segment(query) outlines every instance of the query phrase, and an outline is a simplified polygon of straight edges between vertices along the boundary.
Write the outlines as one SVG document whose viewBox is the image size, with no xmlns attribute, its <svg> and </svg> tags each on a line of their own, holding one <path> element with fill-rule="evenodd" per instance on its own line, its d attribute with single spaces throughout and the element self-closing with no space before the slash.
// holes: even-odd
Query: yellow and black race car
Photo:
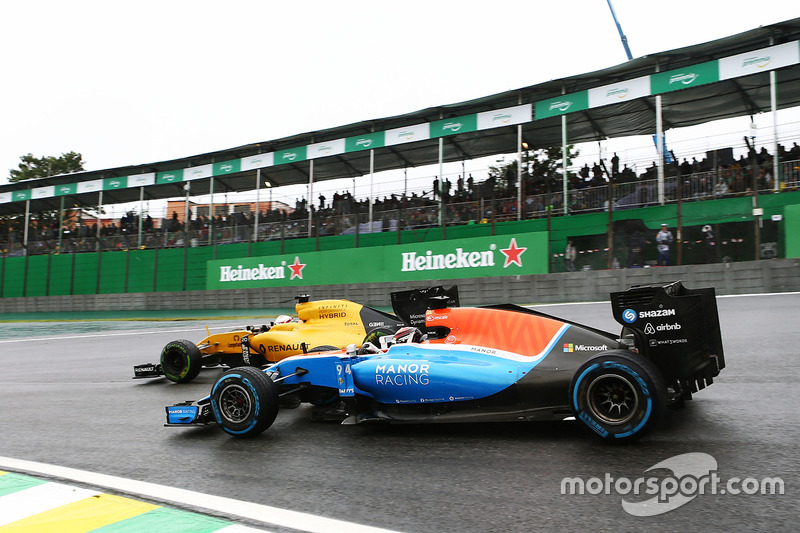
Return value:
<svg viewBox="0 0 800 533">
<path fill-rule="evenodd" d="M 392 293 L 392 303 L 397 316 L 347 300 L 332 300 L 310 301 L 307 295 L 299 296 L 296 306 L 297 318 L 282 315 L 268 325 L 245 327 L 227 332 L 212 334 L 207 330 L 208 336 L 197 343 L 183 339 L 171 341 L 162 350 L 159 363 L 148 363 L 134 366 L 134 378 L 149 378 L 163 376 L 176 383 L 184 383 L 193 380 L 203 367 L 225 366 L 229 367 L 248 366 L 262 367 L 290 356 L 339 349 L 352 345 L 359 347 L 366 341 L 379 345 L 379 337 L 393 334 L 401 327 L 416 324 L 425 313 L 429 298 L 446 298 L 450 305 L 458 305 L 457 287 L 446 288 L 439 286 Z"/>
</svg>

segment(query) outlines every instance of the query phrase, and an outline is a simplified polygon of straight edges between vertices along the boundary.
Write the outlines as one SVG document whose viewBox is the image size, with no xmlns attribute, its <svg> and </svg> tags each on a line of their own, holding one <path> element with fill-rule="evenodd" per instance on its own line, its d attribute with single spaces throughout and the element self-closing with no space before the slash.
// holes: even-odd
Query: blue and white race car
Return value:
<svg viewBox="0 0 800 533">
<path fill-rule="evenodd" d="M 433 298 L 425 317 L 425 328 L 403 327 L 382 346 L 365 343 L 362 347 L 287 358 L 262 370 L 250 367 L 231 368 L 216 380 L 208 397 L 167 407 L 167 426 L 187 427 L 217 422 L 228 435 L 251 438 L 271 426 L 281 407 L 295 407 L 304 402 L 314 404 L 316 418 L 337 418 L 348 424 L 371 422 L 404 423 L 560 420 L 575 417 L 600 438 L 617 442 L 639 439 L 657 423 L 667 405 L 678 406 L 711 383 L 725 365 L 714 288 L 690 290 L 678 282 L 633 287 L 611 295 L 612 314 L 623 327 L 620 336 L 514 305 L 451 308 Z"/>
</svg>

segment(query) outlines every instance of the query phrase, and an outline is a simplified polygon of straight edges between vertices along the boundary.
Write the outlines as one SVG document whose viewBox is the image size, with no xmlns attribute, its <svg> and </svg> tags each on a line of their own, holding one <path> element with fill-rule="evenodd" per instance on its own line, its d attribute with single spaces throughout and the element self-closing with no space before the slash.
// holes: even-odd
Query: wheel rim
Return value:
<svg viewBox="0 0 800 533">
<path fill-rule="evenodd" d="M 246 389 L 238 384 L 232 384 L 225 387 L 220 394 L 219 405 L 222 416 L 228 421 L 235 424 L 243 422 L 247 420 L 250 414 L 252 407 L 251 398 Z"/>
<path fill-rule="evenodd" d="M 184 363 L 184 359 L 181 353 L 171 350 L 165 356 L 163 365 L 167 371 L 171 374 L 182 374 L 186 367 Z"/>
<path fill-rule="evenodd" d="M 605 374 L 594 379 L 590 384 L 587 391 L 588 405 L 595 416 L 606 423 L 614 425 L 625 424 L 634 417 L 639 403 L 639 396 L 633 384 L 625 377 L 613 374 Z"/>
</svg>

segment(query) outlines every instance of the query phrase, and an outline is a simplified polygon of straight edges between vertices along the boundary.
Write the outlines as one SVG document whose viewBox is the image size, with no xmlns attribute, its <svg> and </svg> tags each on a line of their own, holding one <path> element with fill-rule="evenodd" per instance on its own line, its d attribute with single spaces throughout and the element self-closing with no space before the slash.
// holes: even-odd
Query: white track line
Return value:
<svg viewBox="0 0 800 533">
<path fill-rule="evenodd" d="M 68 480 L 139 496 L 158 501 L 164 501 L 191 508 L 200 508 L 230 516 L 239 517 L 281 527 L 314 533 L 395 533 L 390 530 L 369 526 L 288 510 L 156 484 L 64 467 L 4 457 L 0 456 L 0 468 L 11 471 L 16 471 Z"/>
</svg>

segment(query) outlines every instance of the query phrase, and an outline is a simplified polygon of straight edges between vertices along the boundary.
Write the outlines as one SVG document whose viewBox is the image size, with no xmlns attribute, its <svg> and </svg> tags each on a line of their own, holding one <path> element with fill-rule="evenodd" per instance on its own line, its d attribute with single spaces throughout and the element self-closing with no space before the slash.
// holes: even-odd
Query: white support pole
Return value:
<svg viewBox="0 0 800 533">
<path fill-rule="evenodd" d="M 439 226 L 444 227 L 446 223 L 445 206 L 443 193 L 445 189 L 444 185 L 443 164 L 443 137 L 439 137 L 438 148 L 439 181 L 439 190 L 438 192 L 440 200 L 439 205 Z"/>
<path fill-rule="evenodd" d="M 568 164 L 567 141 L 567 119 L 566 115 L 561 115 L 562 137 L 562 165 L 563 175 L 562 177 L 563 211 L 564 216 L 569 214 L 568 187 Z"/>
<path fill-rule="evenodd" d="M 101 242 L 100 240 L 102 235 L 101 232 L 101 216 L 103 201 L 103 190 L 100 190 L 99 193 L 97 213 L 96 222 L 96 232 L 95 230 L 96 238 L 96 251 L 99 252 L 101 251 Z"/>
<path fill-rule="evenodd" d="M 141 248 L 142 244 L 142 234 L 143 208 L 144 186 L 140 186 L 139 210 L 139 214 L 138 235 L 137 247 Z"/>
<path fill-rule="evenodd" d="M 308 229 L 307 236 L 312 238 L 312 227 L 313 219 L 312 215 L 313 207 L 313 201 L 314 169 L 314 160 L 312 159 L 309 163 L 309 173 L 308 196 L 307 206 L 308 214 Z"/>
<path fill-rule="evenodd" d="M 522 198 L 523 194 L 522 171 L 522 125 L 518 123 L 517 130 L 517 156 L 518 160 L 517 183 L 517 220 L 522 220 Z"/>
<path fill-rule="evenodd" d="M 65 198 L 63 195 L 60 200 L 59 219 L 58 229 L 59 233 L 58 238 L 58 247 L 59 253 L 62 253 L 63 237 L 64 208 Z"/>
<path fill-rule="evenodd" d="M 259 167 L 256 172 L 256 212 L 254 218 L 253 242 L 257 242 L 258 240 L 259 217 L 260 213 L 260 192 L 261 174 L 261 170 Z"/>
<path fill-rule="evenodd" d="M 26 200 L 25 209 L 24 227 L 23 236 L 23 245 L 25 249 L 25 253 L 27 256 L 27 250 L 29 230 L 30 208 L 30 200 Z"/>
<path fill-rule="evenodd" d="M 779 192 L 781 175 L 780 158 L 778 147 L 777 114 L 777 100 L 776 73 L 774 69 L 770 73 L 770 90 L 771 108 L 773 135 L 772 151 L 773 155 L 773 169 L 772 173 L 773 183 L 773 188 L 775 192 Z"/>
<path fill-rule="evenodd" d="M 665 155 L 663 150 L 664 144 L 662 116 L 662 104 L 661 95 L 656 95 L 656 138 L 658 158 L 657 168 L 658 172 L 658 193 L 659 205 L 665 205 L 665 196 L 664 181 L 665 177 L 664 160 Z"/>
<path fill-rule="evenodd" d="M 191 182 L 186 182 L 184 186 L 185 194 L 184 224 L 184 245 L 188 247 L 189 241 L 190 219 L 190 215 L 189 202 L 191 186 L 190 185 Z"/>
<path fill-rule="evenodd" d="M 368 213 L 369 232 L 372 232 L 374 195 L 374 169 L 375 153 L 374 149 L 370 149 L 370 181 Z"/>
<path fill-rule="evenodd" d="M 213 175 L 210 179 L 209 202 L 209 214 L 208 243 L 210 246 L 213 242 L 214 224 L 214 178 Z"/>
</svg>

